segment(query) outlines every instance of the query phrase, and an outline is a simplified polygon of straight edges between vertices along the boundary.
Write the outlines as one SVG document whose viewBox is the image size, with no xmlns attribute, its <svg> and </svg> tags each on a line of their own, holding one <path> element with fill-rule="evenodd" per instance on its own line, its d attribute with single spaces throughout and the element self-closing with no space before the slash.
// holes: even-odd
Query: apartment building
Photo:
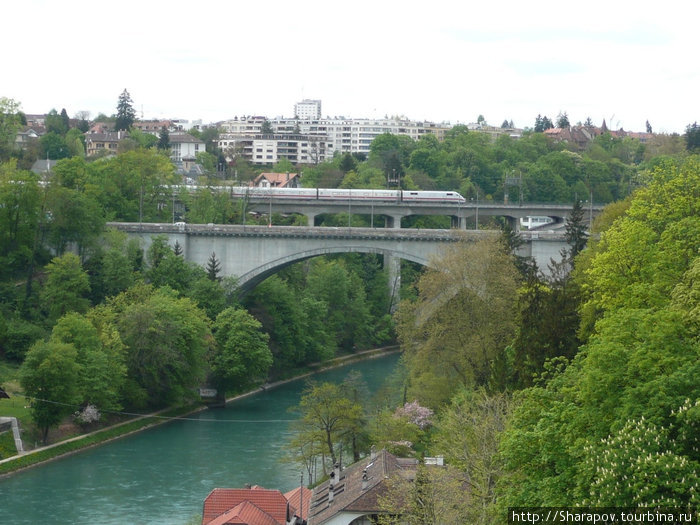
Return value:
<svg viewBox="0 0 700 525">
<path fill-rule="evenodd" d="M 295 118 L 303 120 L 317 120 L 321 118 L 321 100 L 304 99 L 304 100 L 295 104 L 294 111 Z"/>
<path fill-rule="evenodd" d="M 262 135 L 262 125 L 266 118 L 254 116 L 237 118 L 222 123 L 221 128 L 225 131 L 220 135 L 218 146 L 225 151 L 237 151 L 250 161 L 257 164 L 268 164 L 277 162 L 283 155 L 293 162 L 306 163 L 317 163 L 331 157 L 336 153 L 369 153 L 371 142 L 379 135 L 386 133 L 408 136 L 415 140 L 427 133 L 432 133 L 442 140 L 446 131 L 450 129 L 451 125 L 426 122 L 416 122 L 404 119 L 353 119 L 337 118 L 315 119 L 277 118 L 269 121 L 274 135 Z"/>
</svg>

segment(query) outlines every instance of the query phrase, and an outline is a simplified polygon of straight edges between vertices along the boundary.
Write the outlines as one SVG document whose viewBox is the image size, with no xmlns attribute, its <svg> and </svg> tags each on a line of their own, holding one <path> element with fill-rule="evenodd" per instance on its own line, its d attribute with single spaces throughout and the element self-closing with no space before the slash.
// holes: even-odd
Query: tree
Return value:
<svg viewBox="0 0 700 525">
<path fill-rule="evenodd" d="M 493 378 L 493 365 L 512 338 L 515 329 L 514 320 L 516 304 L 517 271 L 512 256 L 506 251 L 497 237 L 474 242 L 465 240 L 445 249 L 441 257 L 435 259 L 418 282 L 419 298 L 415 303 L 402 302 L 396 315 L 398 337 L 405 351 L 405 357 L 409 371 L 409 394 L 433 409 L 450 398 L 458 387 L 488 386 Z"/>
<path fill-rule="evenodd" d="M 267 345 L 269 336 L 261 330 L 262 325 L 243 309 L 227 308 L 218 315 L 213 327 L 213 333 L 216 343 L 216 348 L 210 358 L 211 376 L 212 383 L 221 391 L 219 395 L 224 396 L 226 391 L 236 390 L 240 391 L 261 379 L 265 378 L 273 360 L 272 355 Z"/>
<path fill-rule="evenodd" d="M 652 134 L 653 133 L 651 124 L 650 124 L 648 120 L 646 122 L 646 132 L 650 134 Z"/>
<path fill-rule="evenodd" d="M 700 128 L 696 122 L 692 123 L 694 124 L 686 126 L 686 131 L 684 136 L 686 144 L 687 151 L 691 152 L 695 152 L 700 149 Z"/>
<path fill-rule="evenodd" d="M 330 458 L 331 466 L 337 464 L 339 448 L 345 436 L 353 431 L 362 420 L 362 407 L 344 396 L 341 387 L 335 384 L 329 383 L 314 384 L 310 383 L 303 392 L 300 404 L 294 409 L 300 412 L 301 418 L 298 423 L 294 425 L 297 432 L 294 441 L 297 446 L 306 443 L 315 443 L 320 454 Z M 324 473 L 327 466 L 324 462 Z"/>
<path fill-rule="evenodd" d="M 507 419 L 510 413 L 510 400 L 508 394 L 502 393 L 487 394 L 483 389 L 473 391 L 464 389 L 454 396 L 449 406 L 442 411 L 436 425 L 436 430 L 433 445 L 435 453 L 443 455 L 447 463 L 453 466 L 464 474 L 468 497 L 468 518 L 464 522 L 487 525 L 495 522 L 493 518 L 496 500 L 496 484 L 502 475 L 504 469 L 502 461 L 499 457 L 500 441 L 507 424 Z"/>
<path fill-rule="evenodd" d="M 87 274 L 83 269 L 78 256 L 72 253 L 66 253 L 59 257 L 55 257 L 46 267 L 45 271 L 47 275 L 46 281 L 41 291 L 41 297 L 48 310 L 49 317 L 53 320 L 57 320 L 65 314 L 69 312 L 85 313 L 89 306 L 88 295 L 90 291 L 89 278 Z"/>
<path fill-rule="evenodd" d="M 17 169 L 16 163 L 2 163 L 0 167 L 0 262 L 0 274 L 20 271 L 25 271 L 33 262 L 39 223 L 42 216 L 42 194 L 35 174 Z"/>
<path fill-rule="evenodd" d="M 564 113 L 559 113 L 557 117 L 556 126 L 558 128 L 569 128 L 570 124 L 568 116 L 566 112 L 562 112 Z"/>
<path fill-rule="evenodd" d="M 357 162 L 353 156 L 349 153 L 345 153 L 343 156 L 339 165 L 339 169 L 345 173 L 355 170 L 357 166 Z"/>
<path fill-rule="evenodd" d="M 261 134 L 266 135 L 270 135 L 274 133 L 274 131 L 270 122 L 268 119 L 265 119 L 262 124 L 261 127 Z"/>
<path fill-rule="evenodd" d="M 568 259 L 572 262 L 577 255 L 584 249 L 587 242 L 588 235 L 586 231 L 586 225 L 584 221 L 584 212 L 581 201 L 576 198 L 571 212 L 568 217 L 565 226 L 565 241 L 569 244 Z"/>
<path fill-rule="evenodd" d="M 30 400 L 32 418 L 41 432 L 43 443 L 47 444 L 49 429 L 56 425 L 68 414 L 73 411 L 79 401 L 78 380 L 80 367 L 76 360 L 77 352 L 73 345 L 63 343 L 39 341 L 30 349 L 20 370 L 20 382 L 25 394 Z"/>
<path fill-rule="evenodd" d="M 177 297 L 171 289 L 165 287 L 154 291 L 152 287 L 143 286 L 120 294 L 109 303 L 115 317 L 120 336 L 126 347 L 126 360 L 129 378 L 146 394 L 145 399 L 150 406 L 160 406 L 176 403 L 193 396 L 195 388 L 204 377 L 204 363 L 212 341 L 208 319 L 203 311 L 190 299 Z"/>
<path fill-rule="evenodd" d="M 164 126 L 160 129 L 157 146 L 158 149 L 169 152 L 170 148 L 170 144 L 169 133 L 168 129 Z"/>
<path fill-rule="evenodd" d="M 383 512 L 378 517 L 378 524 L 383 525 L 436 525 L 466 523 L 493 523 L 493 521 L 470 521 L 468 486 L 464 474 L 452 466 L 443 467 L 418 465 L 415 481 L 396 474 L 385 480 L 386 490 L 379 496 L 378 503 Z"/>
<path fill-rule="evenodd" d="M 535 132 L 544 132 L 545 130 L 550 129 L 554 127 L 551 120 L 546 116 L 542 117 L 539 113 L 536 119 L 534 129 Z"/>
<path fill-rule="evenodd" d="M 54 133 L 63 137 L 68 132 L 69 128 L 69 120 L 67 114 L 65 114 L 65 108 L 60 115 L 54 108 L 46 116 L 45 121 L 45 125 L 47 133 Z"/>
<path fill-rule="evenodd" d="M 126 89 L 120 94 L 118 101 L 115 126 L 115 131 L 123 130 L 128 131 L 132 126 L 136 117 L 136 112 L 133 107 L 133 103 L 130 95 Z"/>
<path fill-rule="evenodd" d="M 216 257 L 215 251 L 212 253 L 208 260 L 206 269 L 207 273 L 207 276 L 210 280 L 215 281 L 219 280 L 218 275 L 221 269 L 220 263 Z"/>
<path fill-rule="evenodd" d="M 123 346 L 113 324 L 103 325 L 101 334 L 88 318 L 73 312 L 62 317 L 53 328 L 50 339 L 51 342 L 69 344 L 76 349 L 76 362 L 79 366 L 77 381 L 77 387 L 81 405 L 94 405 L 100 410 L 121 410 L 120 397 L 125 379 L 126 369 L 124 362 Z"/>
<path fill-rule="evenodd" d="M 42 153 L 44 157 L 54 160 L 66 158 L 70 156 L 70 152 L 63 136 L 53 131 L 47 133 L 40 138 L 40 142 L 42 149 Z"/>
<path fill-rule="evenodd" d="M 12 99 L 4 97 L 0 97 L 0 161 L 8 159 L 14 147 L 15 136 L 21 127 L 20 104 L 16 101 Z"/>
</svg>

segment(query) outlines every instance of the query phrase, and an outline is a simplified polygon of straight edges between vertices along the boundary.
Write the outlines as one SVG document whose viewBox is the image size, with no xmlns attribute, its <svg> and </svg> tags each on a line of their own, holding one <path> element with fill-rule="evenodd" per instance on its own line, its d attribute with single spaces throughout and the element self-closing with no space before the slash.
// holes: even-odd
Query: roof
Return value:
<svg viewBox="0 0 700 525">
<path fill-rule="evenodd" d="M 297 509 L 296 515 L 305 520 L 308 519 L 308 511 L 309 511 L 312 494 L 312 490 L 302 486 L 300 486 L 284 494 L 284 496 L 290 504 Z"/>
<path fill-rule="evenodd" d="M 248 501 L 244 501 L 210 521 L 207 525 L 280 525 L 280 522 L 275 519 L 256 505 Z"/>
<path fill-rule="evenodd" d="M 289 185 L 289 182 L 294 180 L 300 174 L 296 173 L 262 173 L 253 180 L 252 185 L 257 187 L 262 179 L 266 179 L 272 187 L 285 187 Z"/>
<path fill-rule="evenodd" d="M 185 133 L 169 133 L 169 141 L 172 145 L 172 143 L 186 143 L 205 144 L 202 140 L 195 137 L 189 134 Z"/>
<path fill-rule="evenodd" d="M 248 489 L 238 489 L 216 488 L 210 493 L 204 501 L 202 525 L 206 525 L 213 522 L 215 525 L 233 523 L 239 524 L 248 523 L 257 525 L 257 521 L 213 521 L 226 513 L 231 512 L 242 503 L 247 502 L 252 504 L 262 512 L 268 515 L 275 521 L 271 522 L 259 522 L 263 525 L 279 523 L 286 524 L 288 499 L 278 490 L 272 490 L 256 487 Z M 229 518 L 243 519 L 241 513 L 258 512 L 248 507 L 242 507 L 230 515 Z M 293 514 L 296 510 L 294 506 L 290 504 L 289 512 Z"/>
<path fill-rule="evenodd" d="M 325 523 L 340 512 L 357 512 L 370 514 L 379 512 L 378 498 L 387 489 L 384 480 L 395 474 L 401 475 L 413 479 L 417 465 L 417 460 L 406 458 L 398 458 L 383 449 L 373 457 L 367 458 L 350 466 L 344 470 L 340 471 L 339 479 L 332 489 L 328 480 L 315 488 L 313 492 L 308 520 L 310 525 L 319 525 Z M 366 485 L 363 489 L 363 477 L 365 470 L 367 475 Z M 329 489 L 333 491 L 333 501 L 329 503 Z"/>
</svg>

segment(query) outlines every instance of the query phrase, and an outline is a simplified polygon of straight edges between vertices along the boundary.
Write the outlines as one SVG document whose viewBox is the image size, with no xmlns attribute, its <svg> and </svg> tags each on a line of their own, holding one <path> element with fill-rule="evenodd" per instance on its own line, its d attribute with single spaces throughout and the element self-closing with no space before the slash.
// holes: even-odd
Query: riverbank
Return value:
<svg viewBox="0 0 700 525">
<path fill-rule="evenodd" d="M 187 415 L 208 409 L 209 407 L 199 404 L 167 409 L 150 414 L 139 416 L 133 419 L 49 445 L 31 450 L 23 454 L 0 460 L 0 478 L 7 477 L 17 472 L 71 455 L 86 449 L 95 447 L 130 435 Z M 335 358 L 327 362 L 308 365 L 309 371 L 301 373 L 293 377 L 267 384 L 227 399 L 227 403 L 247 397 L 261 390 L 270 389 L 289 382 L 311 376 L 317 373 L 356 362 L 398 352 L 399 346 L 392 346 L 368 350 Z"/>
</svg>

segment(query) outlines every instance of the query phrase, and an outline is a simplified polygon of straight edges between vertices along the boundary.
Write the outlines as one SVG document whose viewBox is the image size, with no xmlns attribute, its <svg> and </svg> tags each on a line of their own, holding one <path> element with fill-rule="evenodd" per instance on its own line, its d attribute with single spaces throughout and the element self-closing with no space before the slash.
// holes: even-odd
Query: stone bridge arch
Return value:
<svg viewBox="0 0 700 525">
<path fill-rule="evenodd" d="M 266 279 L 286 267 L 301 261 L 320 256 L 341 253 L 366 253 L 383 255 L 385 268 L 389 270 L 390 278 L 389 278 L 392 296 L 395 291 L 394 284 L 399 282 L 400 276 L 400 260 L 404 259 L 425 266 L 430 266 L 429 258 L 407 252 L 377 247 L 354 244 L 349 246 L 320 247 L 289 254 L 274 260 L 269 261 L 237 277 L 241 295 L 245 295 Z"/>
</svg>

